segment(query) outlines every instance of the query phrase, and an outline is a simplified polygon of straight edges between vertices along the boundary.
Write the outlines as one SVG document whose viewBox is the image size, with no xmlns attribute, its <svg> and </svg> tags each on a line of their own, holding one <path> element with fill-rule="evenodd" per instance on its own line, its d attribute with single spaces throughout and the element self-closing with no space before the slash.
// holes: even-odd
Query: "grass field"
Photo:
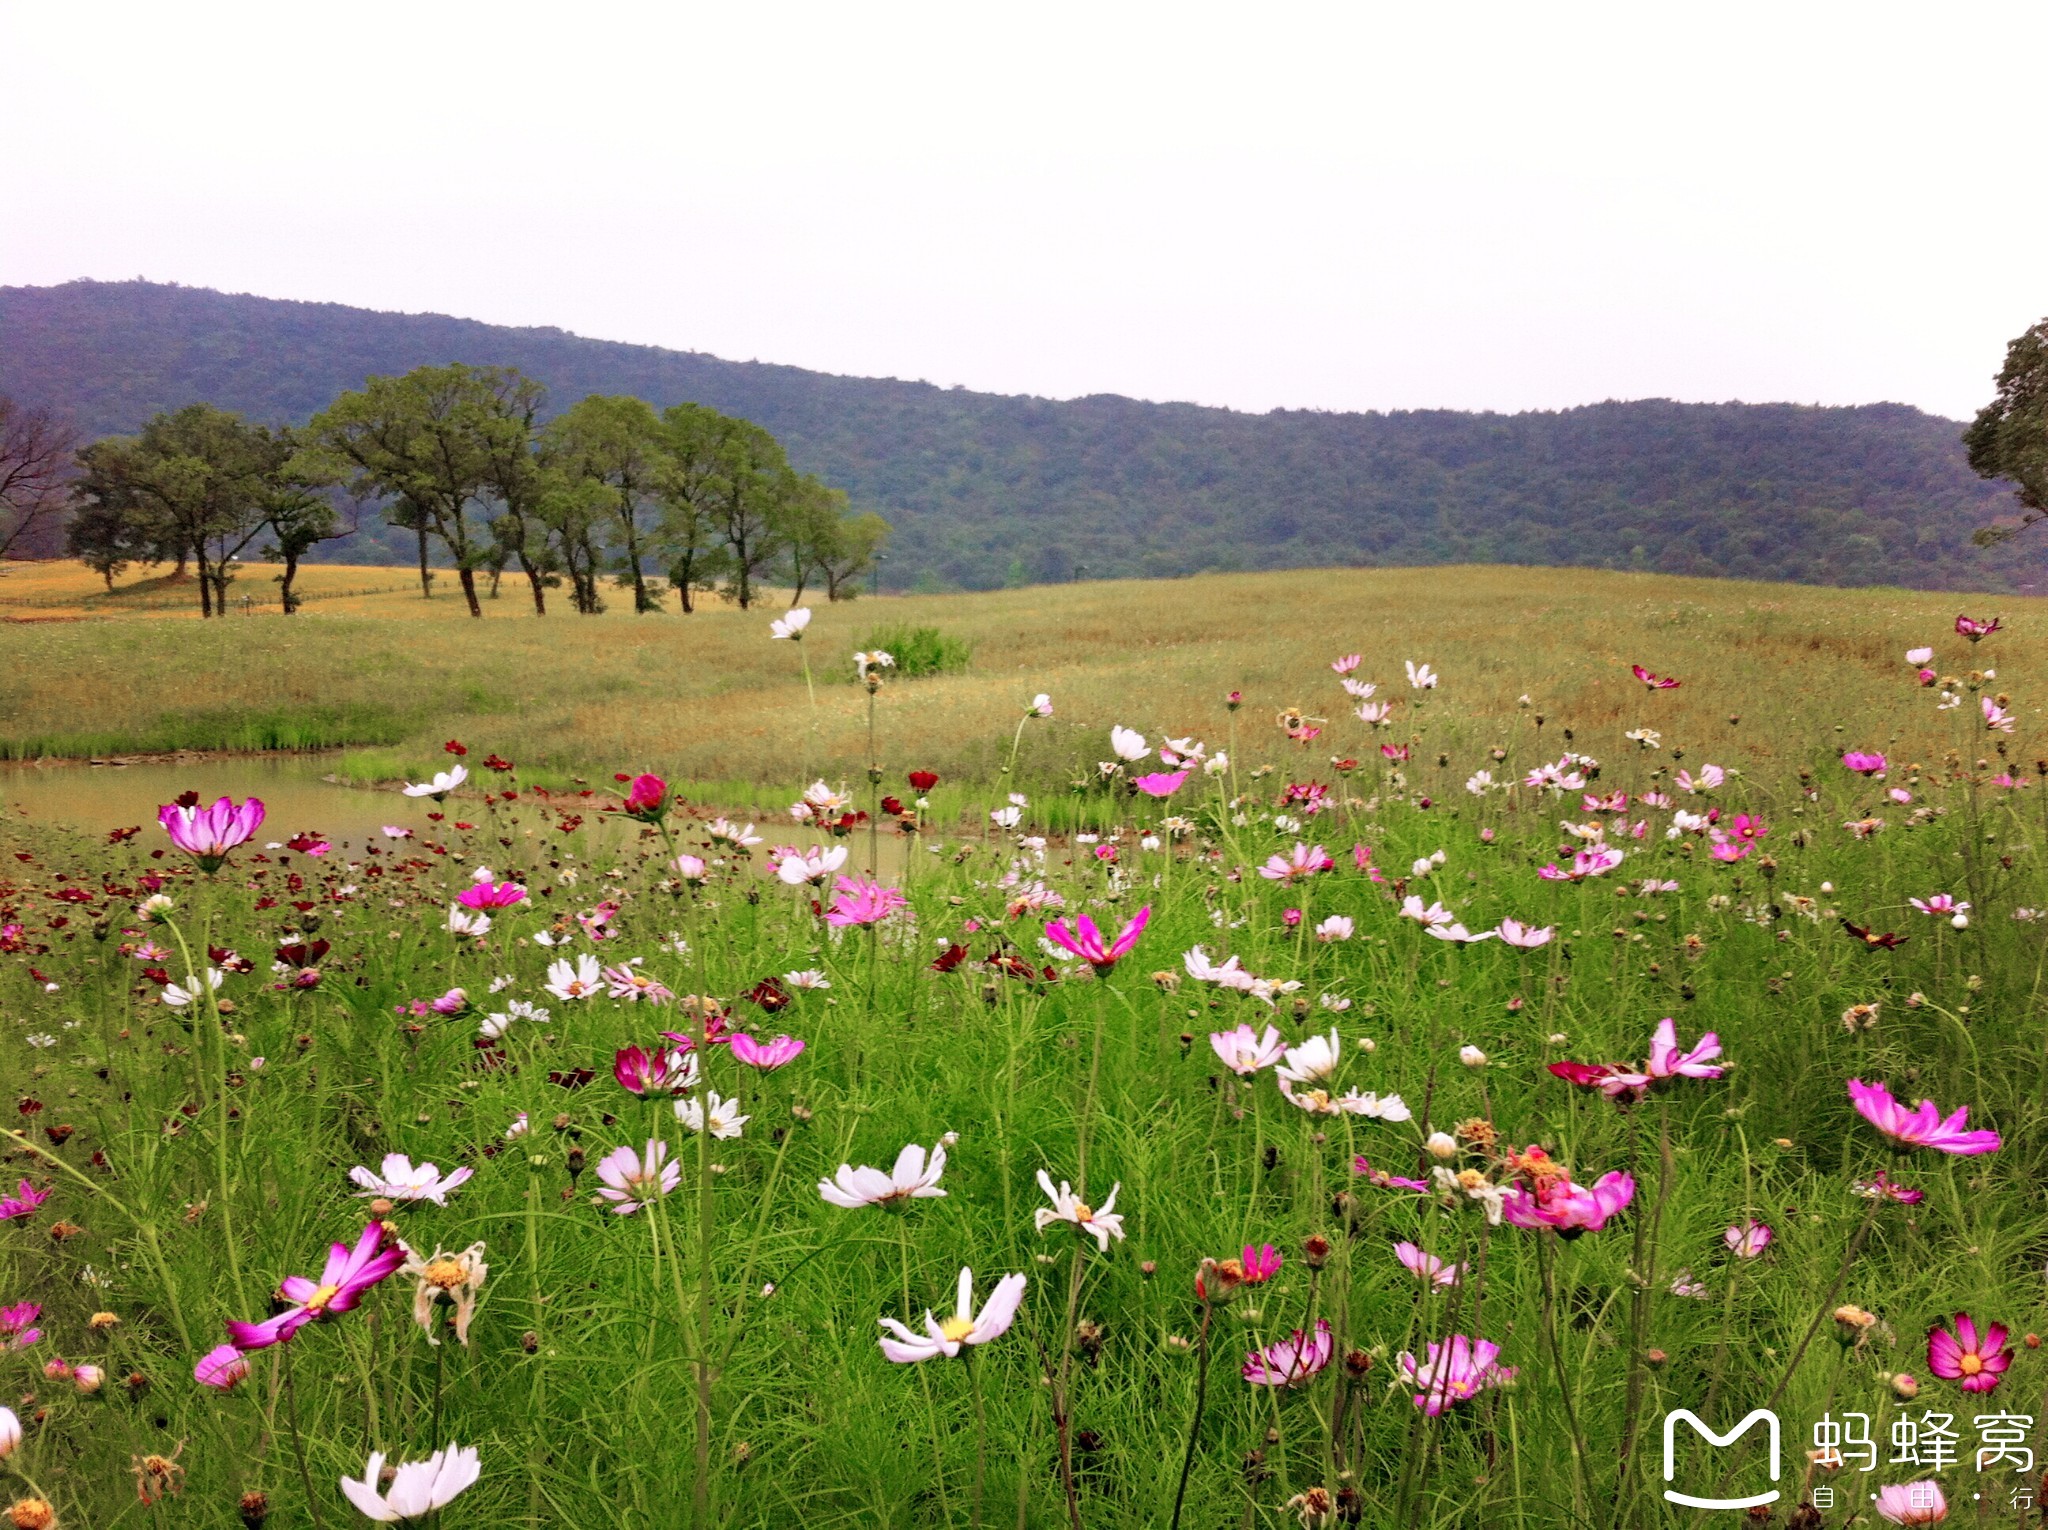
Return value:
<svg viewBox="0 0 2048 1530">
<path fill-rule="evenodd" d="M 386 780 L 431 767 L 448 736 L 479 736 L 541 780 L 608 770 L 624 758 L 731 797 L 824 774 L 851 780 L 868 764 L 866 697 L 851 680 L 850 654 L 879 626 L 930 625 L 973 645 L 969 671 L 889 686 L 878 709 L 889 764 L 938 770 L 949 782 L 990 780 L 1007 757 L 1019 708 L 1040 690 L 1056 697 L 1054 724 L 1027 732 L 1019 774 L 1059 786 L 1101 757 L 1109 716 L 1137 708 L 1174 732 L 1225 738 L 1227 691 L 1247 697 L 1239 722 L 1252 738 L 1286 705 L 1331 710 L 1315 679 L 1332 650 L 1360 651 L 1378 672 L 1423 649 L 1461 676 L 1461 707 L 1429 720 L 1433 745 L 1465 750 L 1510 741 L 1544 713 L 1548 735 L 1610 730 L 1635 704 L 1629 662 L 1692 677 L 1663 702 L 1674 725 L 1745 765 L 1807 756 L 1890 695 L 1902 635 L 1949 625 L 1954 597 L 1522 568 L 1329 571 L 1062 586 L 963 596 L 874 598 L 820 607 L 801 651 L 765 632 L 784 604 L 656 616 L 534 617 L 512 581 L 479 623 L 452 598 L 422 600 L 402 569 L 312 567 L 304 616 L 166 617 L 150 580 L 110 598 L 81 566 L 6 565 L 0 594 L 0 758 L 81 757 L 170 750 L 352 747 L 347 773 Z M 1879 741 L 1923 752 L 1941 738 L 1924 717 L 1898 712 Z M 2048 661 L 2048 645 L 2024 621 L 2003 638 L 2010 663 Z M 2013 617 L 2037 603 L 2003 597 L 1996 607 Z M 817 683 L 814 709 L 799 666 L 807 657 Z"/>
<path fill-rule="evenodd" d="M 340 1481 L 453 1444 L 478 1451 L 475 1483 L 399 1506 L 447 1526 L 1584 1527 L 2038 1525 L 2048 1114 L 2044 646 L 2033 602 L 2000 601 L 2007 627 L 1971 645 L 1943 599 L 1528 569 L 1247 576 L 820 607 L 801 649 L 767 636 L 769 612 L 463 621 L 447 602 L 198 623 L 149 615 L 3 626 L 11 751 L 106 752 L 275 722 L 351 747 L 358 772 L 423 779 L 455 738 L 496 798 L 390 799 L 405 838 L 354 859 L 257 831 L 212 873 L 155 827 L 116 843 L 0 824 L 0 1069 L 13 1103 L 0 1222 L 0 1398 L 17 1524 L 235 1526 L 363 1523 Z M 783 806 L 812 775 L 911 803 L 910 770 L 947 775 L 885 896 L 866 884 L 871 827 L 852 827 L 844 866 L 793 886 L 695 808 L 628 819 L 549 783 L 654 770 Z M 966 674 L 880 685 L 849 685 L 850 651 L 877 621 L 935 625 L 975 646 Z M 889 1169 L 906 1145 L 947 1151 L 936 1195 L 847 1208 L 822 1191 L 842 1164 Z M 979 1302 L 1021 1275 L 1015 1312 L 942 1327 L 918 1364 L 877 1324 L 950 1317 L 963 1265 Z M 1851 1078 L 1958 1110 L 1997 1144 L 1909 1128 L 1851 1101 Z M 1662 1428 L 1683 1407 L 1720 1432 L 1765 1407 L 1784 1428 L 1775 1478 L 1759 1430 L 1716 1452 L 1683 1435 L 1667 1482 Z M 618 1158 L 654 1145 L 675 1170 L 620 1214 Z M 473 1174 L 429 1199 L 377 1172 L 389 1153 Z M 1392 713 L 1369 727 L 1331 665 L 1349 653 Z M 1083 960 L 1056 941 L 1083 914 L 1133 944 Z M 485 868 L 507 891 L 480 933 L 455 901 Z M 1229 763 L 1173 777 L 1157 750 L 1186 734 Z M 1683 1508 L 1664 1493 L 1780 1496 L 1751 1513 Z M 328 1244 L 361 1242 L 362 1290 L 320 1269 Z M 1326 721 L 1303 743 L 1275 724 L 1289 706 Z M 783 1032 L 806 1044 L 788 1061 L 749 1050 Z"/>
</svg>

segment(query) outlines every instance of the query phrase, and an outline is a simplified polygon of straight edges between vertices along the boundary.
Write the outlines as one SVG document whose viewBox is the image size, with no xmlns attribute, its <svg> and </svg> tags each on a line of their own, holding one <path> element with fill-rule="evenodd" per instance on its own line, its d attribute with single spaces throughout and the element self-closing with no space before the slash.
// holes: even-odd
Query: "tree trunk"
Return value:
<svg viewBox="0 0 2048 1530">
<path fill-rule="evenodd" d="M 522 569 L 529 581 L 536 615 L 541 617 L 546 615 L 545 593 L 543 577 L 540 571 L 523 552 L 519 555 Z"/>
<path fill-rule="evenodd" d="M 425 515 L 421 514 L 417 528 L 417 546 L 418 566 L 423 598 L 430 599 L 432 594 L 431 587 L 432 574 L 428 563 L 428 532 Z"/>
<path fill-rule="evenodd" d="M 481 619 L 483 613 L 477 592 L 474 569 L 465 564 L 459 570 L 460 583 L 472 617 Z"/>
<path fill-rule="evenodd" d="M 203 549 L 198 555 L 199 572 L 198 576 L 203 620 L 214 615 L 212 600 L 212 585 L 209 567 Z"/>
<path fill-rule="evenodd" d="M 293 587 L 298 568 L 298 555 L 294 552 L 285 549 L 283 556 L 284 560 L 284 572 L 280 580 L 281 612 L 287 616 L 295 614 L 300 601 Z"/>
</svg>

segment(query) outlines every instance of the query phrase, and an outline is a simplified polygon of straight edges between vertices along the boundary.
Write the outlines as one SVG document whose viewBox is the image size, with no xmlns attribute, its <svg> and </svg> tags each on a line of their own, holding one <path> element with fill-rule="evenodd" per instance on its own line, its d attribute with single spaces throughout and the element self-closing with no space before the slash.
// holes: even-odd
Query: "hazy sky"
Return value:
<svg viewBox="0 0 2048 1530">
<path fill-rule="evenodd" d="M 2007 340 L 2048 311 L 2048 207 L 2037 83 L 2048 5 L 1731 3 L 1290 5 L 831 4 L 190 3 L 0 0 L 0 284 L 136 277 L 389 309 L 428 310 L 827 369 L 1063 397 L 1102 391 L 1251 408 L 1545 407 L 1638 396 L 1844 403 L 1896 399 L 1962 417 L 1984 402 Z"/>
</svg>

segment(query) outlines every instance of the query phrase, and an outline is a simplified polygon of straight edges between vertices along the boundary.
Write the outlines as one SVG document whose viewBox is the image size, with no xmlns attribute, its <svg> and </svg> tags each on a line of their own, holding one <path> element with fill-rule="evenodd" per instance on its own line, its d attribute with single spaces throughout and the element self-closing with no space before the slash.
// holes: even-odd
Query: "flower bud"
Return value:
<svg viewBox="0 0 2048 1530">
<path fill-rule="evenodd" d="M 1904 1400 L 1911 1400 L 1918 1394 L 1919 1385 L 1916 1378 L 1909 1373 L 1898 1373 L 1889 1377 L 1889 1383 L 1897 1396 Z"/>
<path fill-rule="evenodd" d="M 1448 1161 L 1455 1158 L 1459 1151 L 1457 1142 L 1449 1134 L 1440 1131 L 1431 1133 L 1426 1142 L 1426 1149 L 1431 1156 L 1441 1161 Z"/>
<path fill-rule="evenodd" d="M 239 1505 L 239 1515 L 246 1530 L 261 1530 L 269 1514 L 269 1501 L 263 1491 L 251 1490 L 242 1495 Z"/>
<path fill-rule="evenodd" d="M 1305 1262 L 1311 1270 L 1320 1270 L 1325 1267 L 1331 1252 L 1331 1245 L 1328 1239 L 1320 1234 L 1311 1234 L 1305 1238 L 1302 1245 Z"/>
</svg>

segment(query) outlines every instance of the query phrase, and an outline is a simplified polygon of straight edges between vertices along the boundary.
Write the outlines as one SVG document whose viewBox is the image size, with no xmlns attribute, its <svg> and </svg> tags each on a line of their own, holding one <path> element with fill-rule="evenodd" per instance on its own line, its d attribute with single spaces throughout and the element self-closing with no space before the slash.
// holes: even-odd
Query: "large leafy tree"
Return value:
<svg viewBox="0 0 2048 1530">
<path fill-rule="evenodd" d="M 614 567 L 622 582 L 632 587 L 636 614 L 662 610 L 657 586 L 647 578 L 647 563 L 655 543 L 663 478 L 667 465 L 663 424 L 646 401 L 628 396 L 590 395 L 548 424 L 542 440 L 542 457 L 555 473 L 601 488 L 607 539 L 616 550 Z"/>
<path fill-rule="evenodd" d="M 226 615 L 226 593 L 239 555 L 266 527 L 292 448 L 289 439 L 204 403 L 153 417 L 136 437 L 103 439 L 78 452 L 79 475 L 73 490 L 83 518 L 99 540 L 96 565 L 111 580 L 107 559 L 121 546 L 150 561 L 169 554 L 196 562 L 203 616 Z"/>
<path fill-rule="evenodd" d="M 1982 477 L 2010 480 L 2025 511 L 2018 525 L 1989 527 L 1976 534 L 1980 545 L 2001 541 L 2048 516 L 2048 319 L 2041 320 L 2010 343 L 1993 400 L 1981 409 L 1963 436 L 1970 464 Z"/>
<path fill-rule="evenodd" d="M 817 551 L 815 565 L 817 574 L 825 581 L 828 599 L 834 601 L 853 598 L 858 592 L 858 582 L 872 570 L 891 529 L 887 520 L 877 513 L 841 516 Z"/>
<path fill-rule="evenodd" d="M 661 414 L 661 469 L 656 488 L 660 506 L 651 547 L 654 556 L 666 567 L 685 614 L 693 611 L 695 593 L 713 589 L 729 570 L 730 558 L 724 539 L 724 501 L 721 487 L 725 468 L 724 445 L 732 422 L 718 411 L 691 402 L 670 407 Z"/>
<path fill-rule="evenodd" d="M 531 580 L 537 611 L 544 611 L 543 574 L 530 557 L 524 517 L 536 510 L 542 488 L 529 466 L 533 424 L 544 396 L 542 388 L 513 369 L 454 365 L 417 368 L 401 377 L 371 377 L 363 389 L 344 394 L 312 420 L 309 433 L 319 449 L 350 469 L 355 491 L 393 501 L 392 521 L 417 533 L 423 594 L 432 594 L 426 537 L 438 538 L 453 563 L 472 617 L 482 617 L 475 576 L 495 545 L 511 547 Z M 492 531 L 495 513 L 522 518 L 511 537 Z"/>
</svg>

